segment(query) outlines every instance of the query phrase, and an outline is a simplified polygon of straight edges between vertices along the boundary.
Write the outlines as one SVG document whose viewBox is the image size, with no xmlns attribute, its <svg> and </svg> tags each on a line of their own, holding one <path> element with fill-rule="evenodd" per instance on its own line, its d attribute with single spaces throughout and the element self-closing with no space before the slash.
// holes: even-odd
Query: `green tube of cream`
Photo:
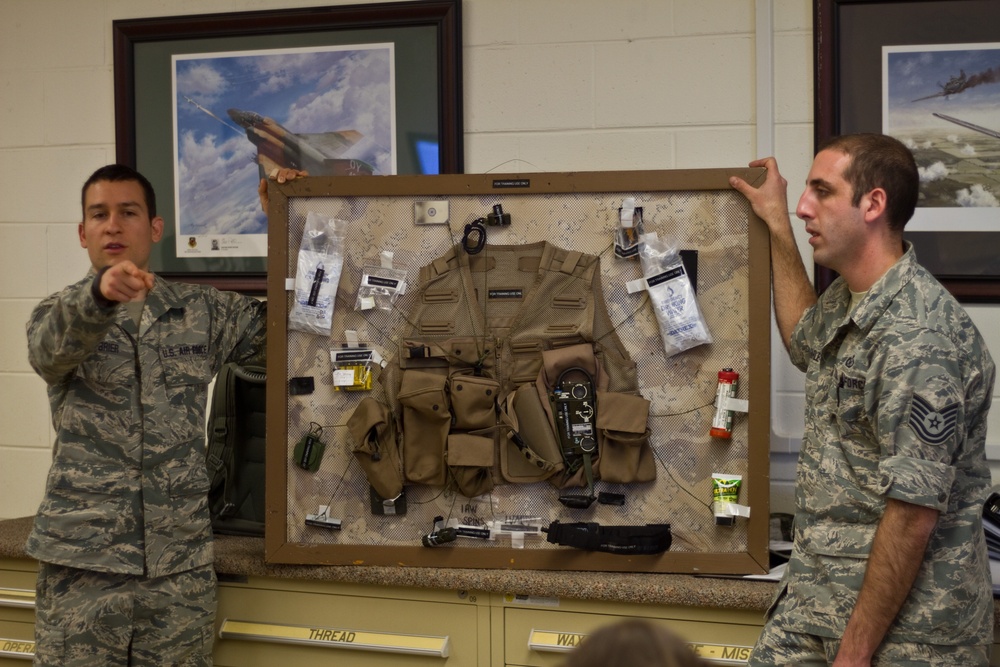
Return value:
<svg viewBox="0 0 1000 667">
<path fill-rule="evenodd" d="M 742 479 L 742 475 L 730 475 L 719 473 L 712 473 L 713 489 L 713 510 L 716 525 L 728 526 L 735 524 L 735 515 L 730 510 L 730 505 L 738 503 Z"/>
</svg>

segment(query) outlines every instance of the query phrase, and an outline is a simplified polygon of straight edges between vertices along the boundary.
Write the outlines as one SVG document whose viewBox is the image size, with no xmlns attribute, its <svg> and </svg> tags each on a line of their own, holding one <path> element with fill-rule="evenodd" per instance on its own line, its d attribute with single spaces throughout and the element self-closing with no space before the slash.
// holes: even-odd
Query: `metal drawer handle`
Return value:
<svg viewBox="0 0 1000 667">
<path fill-rule="evenodd" d="M 541 652 L 556 652 L 560 653 L 569 652 L 582 642 L 586 635 L 582 633 L 548 631 L 532 629 L 528 639 L 528 646 L 530 650 Z"/>
<path fill-rule="evenodd" d="M 0 588 L 0 607 L 7 607 L 26 608 L 35 609 L 35 590 L 4 588 Z"/>
<path fill-rule="evenodd" d="M 31 661 L 33 660 L 35 643 L 29 640 L 20 640 L 5 638 L 0 638 L 0 658 L 7 658 Z"/>
<path fill-rule="evenodd" d="M 412 635 L 317 627 L 311 627 L 239 621 L 228 619 L 223 619 L 219 632 L 219 638 L 314 646 L 326 648 L 349 649 L 437 657 L 449 657 L 449 637 Z"/>
<path fill-rule="evenodd" d="M 546 631 L 532 629 L 529 635 L 528 644 L 529 650 L 541 652 L 553 652 L 564 653 L 572 650 L 583 641 L 587 634 L 582 633 Z M 711 664 L 728 665 L 746 665 L 752 646 L 724 645 L 688 642 L 693 651 L 704 660 Z"/>
</svg>

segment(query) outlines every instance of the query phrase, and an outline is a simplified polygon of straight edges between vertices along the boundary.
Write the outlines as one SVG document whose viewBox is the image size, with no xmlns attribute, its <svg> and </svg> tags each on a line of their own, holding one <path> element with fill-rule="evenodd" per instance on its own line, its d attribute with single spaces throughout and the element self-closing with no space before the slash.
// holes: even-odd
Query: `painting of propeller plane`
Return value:
<svg viewBox="0 0 1000 667">
<path fill-rule="evenodd" d="M 907 229 L 911 231 L 1000 231 L 1000 43 L 883 46 L 883 130 L 908 144 L 920 169 L 920 196 L 917 213 Z"/>
</svg>

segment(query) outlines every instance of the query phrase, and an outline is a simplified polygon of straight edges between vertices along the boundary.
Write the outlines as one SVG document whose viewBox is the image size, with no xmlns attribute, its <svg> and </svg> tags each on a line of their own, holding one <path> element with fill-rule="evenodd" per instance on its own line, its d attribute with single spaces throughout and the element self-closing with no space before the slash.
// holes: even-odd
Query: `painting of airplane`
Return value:
<svg viewBox="0 0 1000 667">
<path fill-rule="evenodd" d="M 306 171 L 312 176 L 369 175 L 375 172 L 372 165 L 351 155 L 360 155 L 365 145 L 363 134 L 353 130 L 344 130 L 320 133 L 296 134 L 272 119 L 255 112 L 232 108 L 227 110 L 229 117 L 245 130 L 247 138 L 257 148 L 257 160 L 262 177 L 277 168 L 289 168 Z"/>
<path fill-rule="evenodd" d="M 395 56 L 392 42 L 179 54 L 172 57 L 174 222 L 166 256 L 185 260 L 218 262 L 238 258 L 254 271 L 265 269 L 268 219 L 257 196 L 259 180 L 280 168 L 303 170 L 315 176 L 396 174 L 395 112 Z"/>
<path fill-rule="evenodd" d="M 960 76 L 951 76 L 947 83 L 938 85 L 942 90 L 935 94 L 915 99 L 911 102 L 916 102 L 940 97 L 944 97 L 947 101 L 951 95 L 959 94 L 972 85 L 964 70 L 960 70 Z"/>
</svg>

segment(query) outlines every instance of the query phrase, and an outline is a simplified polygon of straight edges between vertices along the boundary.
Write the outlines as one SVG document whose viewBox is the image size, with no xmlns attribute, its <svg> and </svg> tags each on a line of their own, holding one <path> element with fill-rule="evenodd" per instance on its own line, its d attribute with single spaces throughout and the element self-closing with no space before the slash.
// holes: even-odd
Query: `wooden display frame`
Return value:
<svg viewBox="0 0 1000 667">
<path fill-rule="evenodd" d="M 763 181 L 762 169 L 736 168 L 730 169 L 606 172 L 323 178 L 308 178 L 270 187 L 268 290 L 267 503 L 266 560 L 272 563 L 393 566 L 739 574 L 762 573 L 769 569 L 770 305 L 769 237 L 766 228 L 729 184 L 728 178 L 735 174 L 756 185 Z M 753 509 L 746 523 L 746 549 L 741 551 L 671 550 L 659 555 L 640 556 L 590 552 L 555 546 L 535 549 L 495 548 L 466 548 L 459 544 L 430 550 L 415 542 L 412 546 L 314 543 L 290 538 L 289 513 L 304 509 L 289 507 L 289 432 L 288 314 L 291 301 L 286 279 L 298 241 L 290 239 L 290 212 L 299 199 L 402 197 L 417 201 L 473 196 L 485 202 L 521 195 L 577 196 L 583 193 L 608 193 L 626 196 L 637 193 L 690 194 L 694 197 L 730 197 L 746 222 L 745 250 L 747 257 L 745 292 L 746 367 L 750 381 L 740 393 L 752 406 L 746 419 L 746 474 L 740 502 Z M 582 514 L 573 521 L 593 520 Z M 711 368 L 712 381 L 720 368 Z"/>
</svg>

